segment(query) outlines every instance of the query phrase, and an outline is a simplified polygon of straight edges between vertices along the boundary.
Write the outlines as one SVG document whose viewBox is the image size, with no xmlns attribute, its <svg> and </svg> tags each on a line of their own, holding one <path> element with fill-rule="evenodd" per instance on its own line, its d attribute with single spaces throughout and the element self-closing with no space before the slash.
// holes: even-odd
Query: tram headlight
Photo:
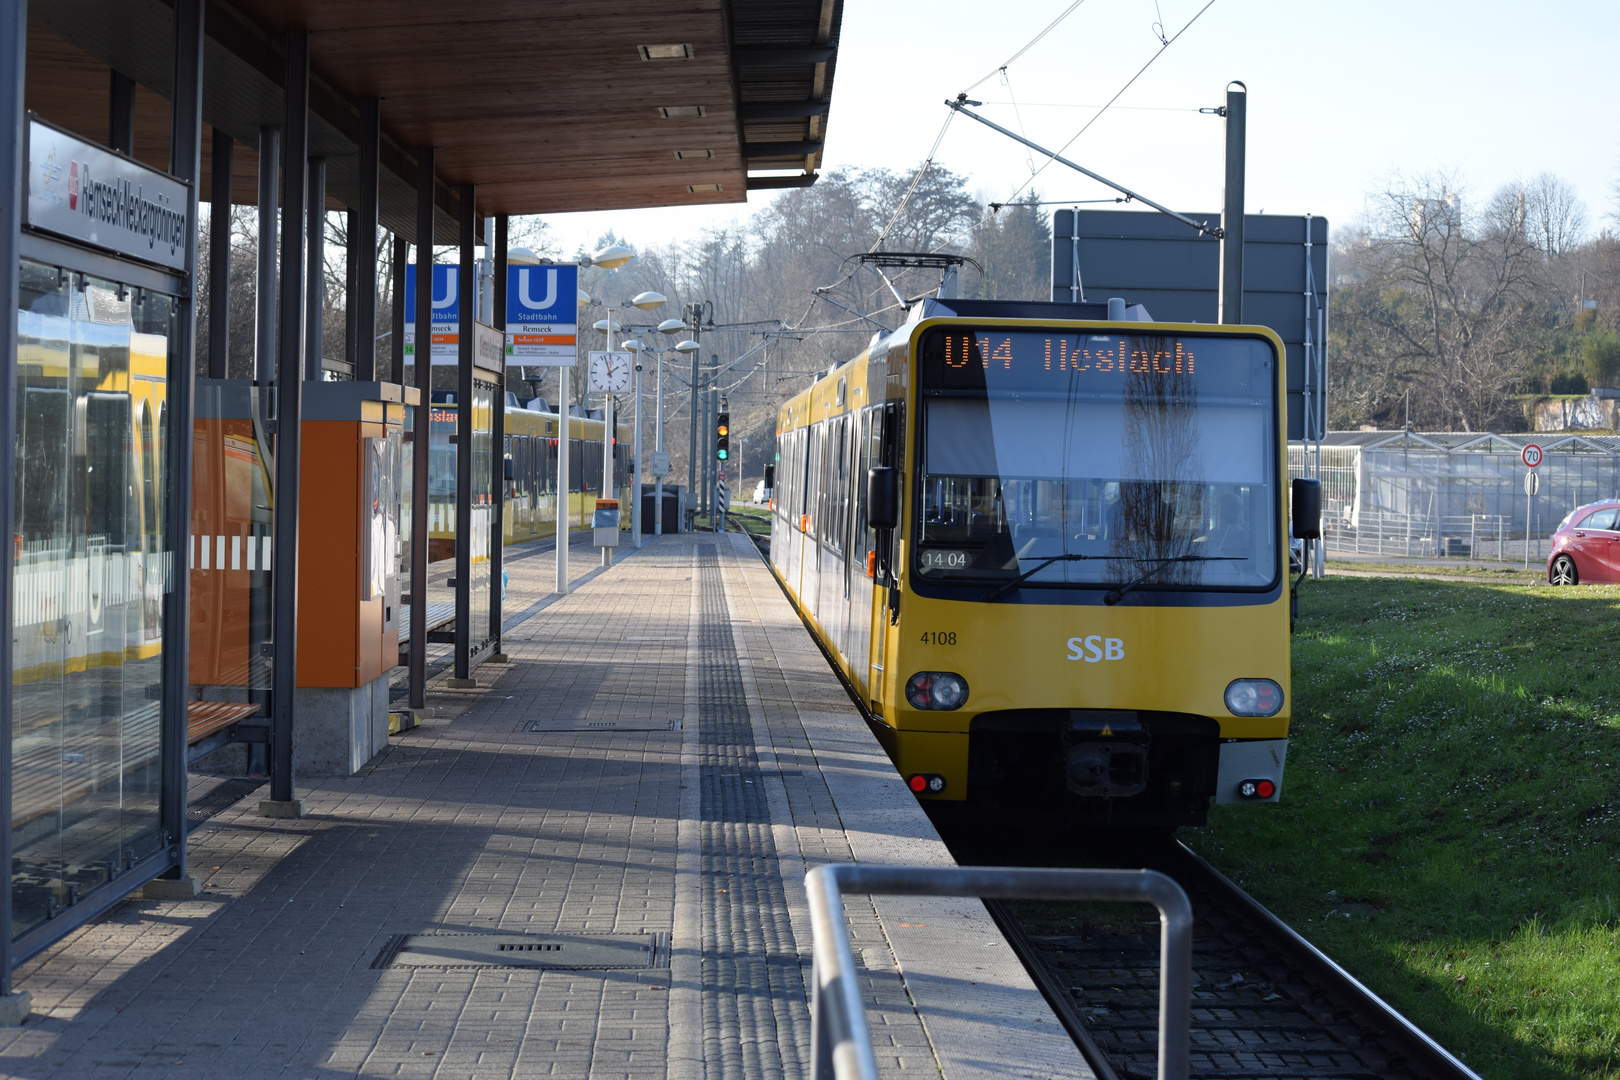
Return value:
<svg viewBox="0 0 1620 1080">
<path fill-rule="evenodd" d="M 918 672 L 909 679 L 906 688 L 907 701 L 915 708 L 926 710 L 954 710 L 960 708 L 967 700 L 969 692 L 968 686 L 964 678 L 957 674 L 948 672 Z"/>
<path fill-rule="evenodd" d="M 1280 686 L 1271 679 L 1240 679 L 1232 682 L 1225 691 L 1224 702 L 1229 712 L 1237 716 L 1251 716 L 1268 717 L 1278 714 L 1283 704 L 1284 697 Z"/>
</svg>

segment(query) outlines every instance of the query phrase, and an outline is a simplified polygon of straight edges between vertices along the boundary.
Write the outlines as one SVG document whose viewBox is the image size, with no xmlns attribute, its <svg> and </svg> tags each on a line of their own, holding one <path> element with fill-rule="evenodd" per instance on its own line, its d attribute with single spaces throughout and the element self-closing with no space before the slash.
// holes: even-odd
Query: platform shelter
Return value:
<svg viewBox="0 0 1620 1080">
<path fill-rule="evenodd" d="M 750 190 L 811 184 L 819 167 L 836 61 L 840 0 L 733 0 L 725 6 L 615 0 L 539 4 L 218 0 L 0 0 L 0 307 L 0 417 L 0 510 L 8 522 L 0 597 L 15 643 L 0 653 L 0 801 L 12 811 L 0 848 L 14 875 L 0 910 L 0 1010 L 15 1022 L 28 1008 L 10 989 L 11 970 L 134 891 L 185 897 L 197 888 L 187 865 L 186 769 L 192 758 L 235 740 L 255 746 L 272 780 L 265 815 L 299 814 L 298 770 L 319 759 L 314 742 L 335 739 L 329 760 L 353 765 L 376 735 L 375 682 L 405 638 L 419 705 L 428 632 L 427 454 L 409 449 L 433 381 L 428 348 L 406 355 L 402 323 L 432 324 L 431 252 L 454 242 L 461 293 L 471 295 L 476 241 L 488 234 L 501 281 L 509 215 L 742 201 Z M 487 597 L 474 595 L 473 544 L 457 545 L 453 619 L 456 675 L 501 649 L 500 543 L 488 544 Z M 258 208 L 249 365 L 232 370 L 231 230 L 210 228 L 206 278 L 200 248 L 202 205 L 217 224 L 238 204 Z M 459 454 L 456 514 L 461 537 L 479 523 L 501 537 L 501 453 Z M 325 211 L 347 212 L 346 340 L 323 341 Z M 474 306 L 462 305 L 453 373 L 459 401 L 504 400 L 502 363 L 474 356 Z M 378 323 L 378 250 L 403 268 L 416 249 L 418 311 Z M 491 407 L 479 432 L 472 407 L 459 410 L 457 445 L 501 447 L 503 408 Z M 487 329 L 504 330 L 498 303 Z"/>
</svg>

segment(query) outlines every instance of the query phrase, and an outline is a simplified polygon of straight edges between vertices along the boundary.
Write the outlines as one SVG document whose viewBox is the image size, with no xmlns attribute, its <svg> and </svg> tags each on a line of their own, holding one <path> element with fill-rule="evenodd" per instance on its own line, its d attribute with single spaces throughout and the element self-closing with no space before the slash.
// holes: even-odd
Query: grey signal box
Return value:
<svg viewBox="0 0 1620 1080">
<path fill-rule="evenodd" d="M 1116 296 L 1145 307 L 1155 321 L 1216 323 L 1218 319 L 1219 242 L 1163 214 L 1128 211 L 1058 210 L 1053 216 L 1053 302 L 1102 302 Z M 1328 221 L 1316 216 L 1245 215 L 1243 323 L 1267 326 L 1278 334 L 1286 346 L 1288 439 L 1320 438 L 1325 429 L 1326 383 L 1326 335 L 1328 324 Z M 1219 212 L 1187 215 L 1215 226 L 1220 220 Z"/>
</svg>

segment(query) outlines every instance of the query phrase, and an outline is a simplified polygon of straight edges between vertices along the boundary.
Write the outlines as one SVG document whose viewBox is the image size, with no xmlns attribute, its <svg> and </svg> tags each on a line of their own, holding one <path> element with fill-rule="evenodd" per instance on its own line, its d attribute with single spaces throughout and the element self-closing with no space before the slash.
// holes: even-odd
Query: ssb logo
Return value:
<svg viewBox="0 0 1620 1080">
<path fill-rule="evenodd" d="M 1083 660 L 1088 663 L 1124 660 L 1123 639 L 1094 635 L 1083 637 L 1074 637 L 1067 640 L 1068 660 Z"/>
</svg>

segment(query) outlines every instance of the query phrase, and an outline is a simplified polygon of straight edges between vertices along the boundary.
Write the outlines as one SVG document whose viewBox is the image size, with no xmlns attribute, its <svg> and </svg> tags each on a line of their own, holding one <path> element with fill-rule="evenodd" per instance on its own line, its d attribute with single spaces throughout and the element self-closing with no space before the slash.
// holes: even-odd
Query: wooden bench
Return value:
<svg viewBox="0 0 1620 1080">
<path fill-rule="evenodd" d="M 20 828 L 38 818 L 55 813 L 115 781 L 118 773 L 103 775 L 98 782 L 72 777 L 63 767 L 85 763 L 86 759 L 117 760 L 118 748 L 103 745 L 110 732 L 83 733 L 71 730 L 63 741 L 48 740 L 35 748 L 25 744 L 21 758 L 13 763 L 13 828 Z M 261 712 L 258 703 L 188 701 L 188 764 L 237 740 L 230 729 Z M 160 708 L 153 702 L 120 718 L 117 732 L 128 742 L 157 749 Z M 154 754 L 124 762 L 123 772 L 133 774 L 159 760 Z"/>
<path fill-rule="evenodd" d="M 434 640 L 433 635 L 443 627 L 455 621 L 455 604 L 451 602 L 433 602 L 426 605 L 426 626 L 430 642 Z M 411 605 L 401 604 L 398 637 L 398 645 L 403 652 L 411 640 Z"/>
<path fill-rule="evenodd" d="M 188 762 L 194 762 L 236 741 L 233 729 L 242 721 L 256 716 L 262 708 L 258 703 L 203 701 L 188 702 Z"/>
</svg>

